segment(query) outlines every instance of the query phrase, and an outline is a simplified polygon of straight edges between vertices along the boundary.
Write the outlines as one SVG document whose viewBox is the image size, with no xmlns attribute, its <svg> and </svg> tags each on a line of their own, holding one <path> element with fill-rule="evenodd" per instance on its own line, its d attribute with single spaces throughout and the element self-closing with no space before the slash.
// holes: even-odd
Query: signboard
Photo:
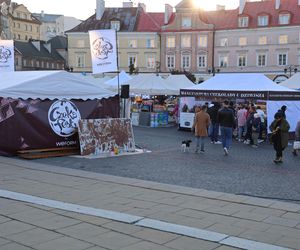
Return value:
<svg viewBox="0 0 300 250">
<path fill-rule="evenodd" d="M 118 70 L 117 61 L 117 57 L 116 34 L 116 30 L 94 30 L 89 32 L 90 44 L 92 63 L 93 74 L 103 73 L 108 72 L 113 72 Z"/>
<path fill-rule="evenodd" d="M 14 44 L 13 40 L 0 40 L 0 72 L 8 72 L 13 71 L 15 70 L 14 63 Z"/>
<path fill-rule="evenodd" d="M 81 155 L 107 155 L 116 150 L 121 153 L 122 152 L 135 152 L 135 145 L 132 126 L 130 119 L 122 118 L 116 118 L 114 119 L 90 119 L 80 120 L 78 130 L 79 134 L 80 146 Z"/>
</svg>

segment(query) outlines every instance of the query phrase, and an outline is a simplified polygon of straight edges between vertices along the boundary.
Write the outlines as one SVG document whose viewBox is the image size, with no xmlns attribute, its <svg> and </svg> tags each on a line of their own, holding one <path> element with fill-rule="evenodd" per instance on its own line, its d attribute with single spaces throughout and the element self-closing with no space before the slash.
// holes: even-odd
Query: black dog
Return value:
<svg viewBox="0 0 300 250">
<path fill-rule="evenodd" d="M 182 142 L 181 147 L 181 151 L 184 152 L 189 152 L 190 145 L 192 141 L 190 140 L 185 140 L 183 141 Z"/>
</svg>

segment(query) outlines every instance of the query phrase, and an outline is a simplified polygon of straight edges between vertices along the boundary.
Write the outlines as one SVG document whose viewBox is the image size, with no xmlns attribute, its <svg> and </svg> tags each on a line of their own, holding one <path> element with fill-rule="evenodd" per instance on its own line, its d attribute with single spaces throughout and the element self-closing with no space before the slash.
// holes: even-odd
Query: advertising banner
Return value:
<svg viewBox="0 0 300 250">
<path fill-rule="evenodd" d="M 92 63 L 93 74 L 103 73 L 108 72 L 114 72 L 118 70 L 117 61 L 117 55 L 116 34 L 116 30 L 93 30 L 89 32 L 90 44 Z"/>
<path fill-rule="evenodd" d="M 0 38 L 0 72 L 8 72 L 13 71 L 15 70 L 14 63 L 14 44 L 13 40 L 1 40 Z"/>
<path fill-rule="evenodd" d="M 0 155 L 14 155 L 21 150 L 26 150 L 73 147 L 79 147 L 78 126 L 79 119 L 85 119 L 114 118 L 118 117 L 119 112 L 118 97 L 112 97 L 107 99 L 82 101 L 80 100 L 42 100 L 38 99 L 34 100 L 30 99 L 26 100 L 6 98 L 0 98 Z"/>
</svg>

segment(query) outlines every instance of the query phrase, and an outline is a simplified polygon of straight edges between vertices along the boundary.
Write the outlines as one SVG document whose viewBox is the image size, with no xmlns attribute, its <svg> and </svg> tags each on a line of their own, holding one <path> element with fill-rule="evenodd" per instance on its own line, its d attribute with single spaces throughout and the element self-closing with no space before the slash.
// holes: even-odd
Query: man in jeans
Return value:
<svg viewBox="0 0 300 250">
<path fill-rule="evenodd" d="M 211 139 L 211 143 L 216 144 L 221 144 L 218 139 L 219 135 L 219 124 L 217 120 L 217 115 L 220 108 L 220 104 L 217 102 L 215 102 L 213 106 L 208 109 L 207 113 L 209 114 L 211 121 L 211 133 L 210 135 Z"/>
<path fill-rule="evenodd" d="M 218 116 L 217 116 L 220 127 L 221 132 L 222 144 L 224 151 L 225 156 L 227 156 L 229 152 L 228 151 L 232 141 L 233 128 L 235 124 L 235 120 L 233 112 L 229 107 L 229 103 L 226 99 L 223 104 L 223 108 L 218 111 Z"/>
</svg>

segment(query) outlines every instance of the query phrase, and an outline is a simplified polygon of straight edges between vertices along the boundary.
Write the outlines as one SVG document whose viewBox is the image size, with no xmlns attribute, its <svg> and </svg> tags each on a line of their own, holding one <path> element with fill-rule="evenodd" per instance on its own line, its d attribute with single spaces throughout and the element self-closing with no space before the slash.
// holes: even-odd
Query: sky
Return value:
<svg viewBox="0 0 300 250">
<path fill-rule="evenodd" d="M 27 7 L 30 12 L 35 13 L 39 13 L 43 10 L 46 14 L 62 14 L 62 15 L 75 17 L 79 19 L 84 20 L 94 14 L 96 5 L 96 0 L 86 0 L 82 1 L 66 0 L 13 0 L 19 4 L 23 4 Z M 226 9 L 230 9 L 238 7 L 239 0 L 194 0 L 198 5 L 207 10 L 213 10 L 217 4 L 226 5 Z M 182 0 L 133 0 L 134 3 L 141 2 L 145 3 L 147 7 L 147 11 L 152 12 L 164 12 L 164 4 L 167 3 L 174 6 Z M 127 0 L 106 0 L 105 3 L 106 7 L 121 7 L 123 1 L 129 1 Z"/>
</svg>

